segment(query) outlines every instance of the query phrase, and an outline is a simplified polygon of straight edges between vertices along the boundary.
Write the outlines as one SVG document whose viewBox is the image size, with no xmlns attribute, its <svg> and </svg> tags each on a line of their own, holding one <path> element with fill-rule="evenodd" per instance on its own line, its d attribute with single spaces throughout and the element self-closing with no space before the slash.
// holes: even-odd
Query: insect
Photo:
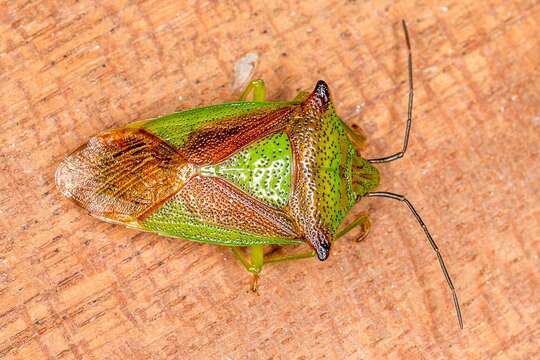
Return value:
<svg viewBox="0 0 540 360">
<path fill-rule="evenodd" d="M 351 129 L 336 113 L 327 84 L 319 80 L 312 92 L 301 92 L 291 101 L 266 101 L 264 82 L 260 80 L 251 81 L 240 97 L 240 101 L 184 111 L 152 119 L 134 122 L 122 128 L 106 131 L 92 138 L 66 158 L 56 170 L 56 186 L 65 195 L 99 219 L 166 236 L 230 247 L 245 269 L 253 274 L 252 290 L 256 291 L 260 272 L 265 264 L 317 256 L 321 261 L 326 259 L 334 242 L 359 226 L 364 237 L 369 228 L 369 217 L 363 212 L 347 226 L 341 229 L 342 222 L 353 205 L 363 197 L 380 197 L 396 200 L 405 204 L 422 228 L 437 257 L 453 297 L 459 325 L 463 327 L 462 317 L 456 292 L 440 252 L 428 229 L 411 203 L 402 195 L 374 190 L 379 184 L 379 172 L 373 165 L 400 159 L 406 153 L 412 121 L 413 99 L 412 55 L 407 26 L 402 22 L 408 53 L 409 92 L 407 118 L 402 148 L 399 152 L 382 158 L 364 159 L 360 152 L 367 140 L 361 132 Z M 302 245 L 308 250 L 284 254 L 266 249 Z"/>
</svg>

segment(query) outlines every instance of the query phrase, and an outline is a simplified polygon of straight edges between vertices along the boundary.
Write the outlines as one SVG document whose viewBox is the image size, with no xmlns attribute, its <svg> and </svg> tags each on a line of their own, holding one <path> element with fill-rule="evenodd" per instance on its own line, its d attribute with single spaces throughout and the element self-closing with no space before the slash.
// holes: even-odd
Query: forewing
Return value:
<svg viewBox="0 0 540 360">
<path fill-rule="evenodd" d="M 196 176 L 189 181 L 178 193 L 154 212 L 145 215 L 139 222 L 140 227 L 145 230 L 159 233 L 163 235 L 183 238 L 191 240 L 224 245 L 238 245 L 245 246 L 259 244 L 297 244 L 301 242 L 299 238 L 295 224 L 287 214 L 283 211 L 267 205 L 243 192 L 225 180 L 215 177 Z"/>
<path fill-rule="evenodd" d="M 225 159 L 247 145 L 261 138 L 283 129 L 288 123 L 290 113 L 292 106 L 287 103 L 264 103 L 241 102 L 237 103 L 229 103 L 185 111 L 146 121 L 134 123 L 130 127 L 140 127 L 154 134 L 180 152 L 188 162 L 198 165 L 207 165 L 214 164 Z"/>
</svg>

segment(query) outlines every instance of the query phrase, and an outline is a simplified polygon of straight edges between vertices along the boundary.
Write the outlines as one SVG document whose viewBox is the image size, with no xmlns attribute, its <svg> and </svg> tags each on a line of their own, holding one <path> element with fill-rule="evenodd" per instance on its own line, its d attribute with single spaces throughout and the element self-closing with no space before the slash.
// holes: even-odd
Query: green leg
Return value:
<svg viewBox="0 0 540 360">
<path fill-rule="evenodd" d="M 231 250 L 236 257 L 245 268 L 248 272 L 252 272 L 251 269 L 251 265 L 249 261 L 238 247 L 230 247 Z"/>
<path fill-rule="evenodd" d="M 252 80 L 247 86 L 242 93 L 240 97 L 240 101 L 248 101 L 246 100 L 250 93 L 253 92 L 253 97 L 252 101 L 259 102 L 264 102 L 266 93 L 264 81 L 262 79 L 258 79 L 256 80 Z"/>
<path fill-rule="evenodd" d="M 354 241 L 361 241 L 368 235 L 371 225 L 367 212 L 361 212 L 354 220 L 343 229 L 337 233 L 334 242 L 342 237 L 348 233 L 355 228 L 359 226 L 361 227 L 361 232 L 359 236 Z M 283 255 L 278 255 L 271 253 L 264 257 L 264 263 L 268 264 L 288 261 L 290 260 L 294 260 L 310 258 L 316 256 L 315 251 L 311 250 L 309 251 L 295 254 Z"/>
<path fill-rule="evenodd" d="M 232 247 L 230 248 L 245 268 L 248 271 L 254 274 L 251 290 L 256 291 L 260 271 L 262 270 L 263 264 L 269 264 L 309 258 L 316 256 L 315 251 L 311 250 L 295 254 L 281 255 L 271 253 L 265 256 L 263 246 L 251 246 L 250 261 L 237 247 Z M 336 235 L 335 241 L 341 238 L 355 228 L 359 226 L 361 227 L 361 233 L 354 241 L 361 241 L 368 235 L 371 225 L 367 212 L 361 212 L 355 219 L 339 232 Z"/>
<path fill-rule="evenodd" d="M 354 220 L 336 235 L 335 241 L 339 239 L 345 235 L 358 226 L 362 226 L 362 233 L 354 240 L 359 242 L 365 238 L 368 234 L 371 226 L 371 223 L 368 217 L 367 213 L 363 212 Z M 294 254 L 286 255 L 276 255 L 272 254 L 264 257 L 264 263 L 268 264 L 293 260 L 309 258 L 315 256 L 315 252 L 313 250 L 303 253 Z"/>
<path fill-rule="evenodd" d="M 367 212 L 361 212 L 356 219 L 355 219 L 339 232 L 336 235 L 336 240 L 337 240 L 345 235 L 358 226 L 362 227 L 362 232 L 354 241 L 360 241 L 364 239 L 368 235 L 371 225 Z"/>
<path fill-rule="evenodd" d="M 350 139 L 355 146 L 358 150 L 362 150 L 366 147 L 367 139 L 367 138 L 360 129 L 353 129 L 347 125 L 344 121 L 340 119 Z"/>
<path fill-rule="evenodd" d="M 259 275 L 262 269 L 264 262 L 264 249 L 262 245 L 257 245 L 255 246 L 250 246 L 250 259 L 248 260 L 241 250 L 237 247 L 231 247 L 231 250 L 247 271 L 253 273 L 253 278 L 251 288 L 252 292 L 257 292 Z"/>
<path fill-rule="evenodd" d="M 287 255 L 272 255 L 265 257 L 264 261 L 266 264 L 270 264 L 280 262 L 286 262 L 284 261 L 303 259 L 310 258 L 315 256 L 315 251 L 312 250 L 304 253 L 293 254 Z"/>
</svg>

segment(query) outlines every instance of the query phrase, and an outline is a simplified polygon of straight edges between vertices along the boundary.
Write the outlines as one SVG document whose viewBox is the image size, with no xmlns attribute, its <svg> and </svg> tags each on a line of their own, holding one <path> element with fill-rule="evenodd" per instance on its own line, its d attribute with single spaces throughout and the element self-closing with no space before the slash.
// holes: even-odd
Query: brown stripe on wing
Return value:
<svg viewBox="0 0 540 360">
<path fill-rule="evenodd" d="M 247 115 L 237 117 L 206 125 L 192 133 L 186 143 L 179 151 L 186 158 L 188 162 L 198 165 L 204 165 L 215 164 L 225 159 L 242 148 L 257 140 L 283 129 L 288 125 L 289 117 L 293 107 L 287 107 L 278 109 L 265 110 Z"/>
<path fill-rule="evenodd" d="M 174 149 L 155 136 L 141 129 L 125 128 L 108 131 L 94 137 L 64 160 L 59 166 L 56 172 L 56 183 L 60 191 L 96 216 L 117 222 L 130 222 L 155 204 L 167 199 L 179 190 L 191 171 L 190 167 L 182 156 Z"/>
</svg>

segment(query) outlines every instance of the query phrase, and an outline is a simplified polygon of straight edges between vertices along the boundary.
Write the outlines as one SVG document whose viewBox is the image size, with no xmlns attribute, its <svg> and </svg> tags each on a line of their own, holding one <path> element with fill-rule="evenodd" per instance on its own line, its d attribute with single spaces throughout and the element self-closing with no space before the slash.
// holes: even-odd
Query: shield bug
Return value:
<svg viewBox="0 0 540 360">
<path fill-rule="evenodd" d="M 302 92 L 292 101 L 266 101 L 263 80 L 252 81 L 241 95 L 240 101 L 184 111 L 152 119 L 134 122 L 122 128 L 106 131 L 92 138 L 66 158 L 56 170 L 56 183 L 60 191 L 99 219 L 167 236 L 229 247 L 247 270 L 253 274 L 252 290 L 256 290 L 258 278 L 264 264 L 317 256 L 319 260 L 326 260 L 333 243 L 356 227 L 360 227 L 364 236 L 369 228 L 369 218 L 363 213 L 344 228 L 340 228 L 345 217 L 354 204 L 364 197 L 379 197 L 397 200 L 405 204 L 422 228 L 437 257 L 453 297 L 459 323 L 462 328 L 462 317 L 455 289 L 438 248 L 423 221 L 411 203 L 402 195 L 374 190 L 379 184 L 379 173 L 374 164 L 386 163 L 401 158 L 406 152 L 412 120 L 413 97 L 412 56 L 407 26 L 402 22 L 408 53 L 409 95 L 406 128 L 401 151 L 381 158 L 365 159 L 360 152 L 365 143 L 365 136 L 347 126 L 336 113 L 327 84 L 320 80 L 311 93 Z M 306 244 L 308 250 L 284 254 L 266 249 L 292 246 Z"/>
</svg>

